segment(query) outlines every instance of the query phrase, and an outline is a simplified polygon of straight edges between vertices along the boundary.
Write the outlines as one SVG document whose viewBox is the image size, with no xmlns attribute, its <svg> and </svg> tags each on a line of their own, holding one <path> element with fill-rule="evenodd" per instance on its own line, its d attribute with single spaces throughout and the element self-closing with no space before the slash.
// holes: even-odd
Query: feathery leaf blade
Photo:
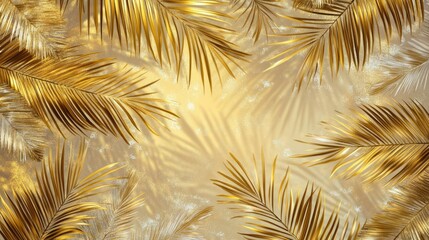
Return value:
<svg viewBox="0 0 429 240">
<path fill-rule="evenodd" d="M 385 178 L 391 178 L 390 184 L 395 184 L 420 175 L 429 165 L 428 157 L 429 149 L 429 113 L 420 103 L 414 101 L 407 103 L 395 103 L 389 106 L 367 105 L 362 106 L 350 116 L 340 114 L 335 123 L 328 125 L 331 133 L 326 136 L 313 136 L 314 141 L 303 142 L 317 147 L 311 153 L 296 155 L 297 158 L 317 158 L 308 163 L 314 165 L 332 163 L 336 163 L 332 173 L 349 178 L 358 175 L 362 176 L 366 182 L 371 182 Z"/>
<path fill-rule="evenodd" d="M 254 42 L 257 42 L 263 33 L 268 39 L 268 34 L 274 31 L 274 28 L 277 27 L 274 18 L 279 15 L 275 12 L 283 7 L 277 4 L 281 1 L 279 0 L 253 0 L 249 1 L 241 0 L 234 0 L 230 2 L 233 4 L 234 11 L 237 12 L 242 11 L 238 18 L 240 19 L 244 19 L 243 27 L 247 29 L 247 33 L 252 35 Z"/>
<path fill-rule="evenodd" d="M 200 209 L 198 209 L 190 213 L 185 213 L 185 212 L 178 214 L 173 217 L 164 218 L 157 224 L 152 227 L 148 228 L 144 230 L 139 230 L 133 235 L 131 239 L 136 240 L 142 239 L 159 240 L 180 239 L 184 238 L 189 239 L 198 239 L 200 235 L 196 232 L 195 227 L 201 225 L 203 220 L 211 216 L 213 209 L 212 207 L 207 207 Z"/>
<path fill-rule="evenodd" d="M 301 9 L 313 9 L 322 8 L 327 4 L 331 4 L 336 1 L 334 0 L 293 0 L 293 4 L 294 8 Z"/>
<path fill-rule="evenodd" d="M 235 210 L 239 213 L 234 217 L 247 219 L 244 227 L 251 231 L 250 232 L 239 233 L 247 239 L 286 239 L 290 240 L 323 239 L 356 239 L 358 226 L 356 218 L 350 226 L 347 221 L 344 225 L 343 233 L 337 230 L 341 227 L 338 215 L 338 210 L 332 212 L 329 216 L 326 221 L 321 192 L 320 189 L 307 185 L 302 195 L 294 198 L 292 194 L 288 194 L 288 171 L 286 171 L 280 180 L 280 184 L 276 184 L 276 158 L 274 161 L 271 171 L 266 171 L 264 156 L 262 157 L 261 170 L 258 174 L 258 165 L 254 157 L 254 169 L 255 173 L 252 177 L 242 163 L 235 156 L 231 154 L 232 160 L 226 162 L 227 173 L 219 172 L 223 179 L 219 180 L 216 179 L 212 182 L 229 194 L 227 195 L 220 195 L 225 199 L 220 201 L 221 203 L 235 205 L 230 208 Z"/>
<path fill-rule="evenodd" d="M 331 75 L 336 75 L 340 69 L 347 65 L 360 69 L 365 65 L 374 49 L 377 38 L 381 45 L 381 36 L 385 37 L 388 43 L 393 35 L 393 28 L 401 38 L 404 27 L 408 26 L 411 30 L 413 22 L 420 21 L 424 18 L 424 0 L 342 0 L 326 4 L 321 8 L 313 8 L 309 9 L 304 6 L 300 10 L 309 13 L 308 17 L 285 16 L 285 18 L 297 24 L 291 27 L 297 31 L 283 35 L 289 39 L 275 44 L 288 46 L 285 50 L 275 56 L 271 57 L 270 60 L 277 59 L 270 69 L 289 61 L 300 53 L 304 51 L 304 58 L 297 77 L 297 84 L 300 88 L 306 79 L 309 83 L 319 72 L 321 79 L 323 75 L 325 58 L 328 57 Z"/>
<path fill-rule="evenodd" d="M 28 103 L 50 128 L 58 131 L 63 134 L 68 133 L 84 135 L 86 130 L 97 130 L 105 134 L 109 133 L 121 137 L 128 142 L 130 137 L 135 139 L 135 129 L 140 130 L 138 122 L 142 123 L 151 131 L 155 133 L 152 123 L 163 124 L 160 119 L 177 116 L 171 112 L 162 108 L 157 104 L 165 102 L 157 97 L 152 97 L 153 93 L 146 90 L 152 83 L 142 85 L 142 73 L 127 67 L 116 71 L 109 71 L 109 67 L 113 64 L 109 59 L 92 60 L 89 55 L 72 55 L 59 61 L 54 59 L 46 59 L 42 61 L 34 58 L 26 52 L 20 51 L 16 42 L 3 41 L 0 45 L 0 50 L 4 52 L 0 56 L 0 82 L 8 84 L 25 98 Z"/>
<path fill-rule="evenodd" d="M 225 3 L 219 0 L 192 0 L 188 1 L 168 0 L 148 0 L 124 1 L 112 0 L 108 1 L 92 0 L 86 4 L 82 1 L 61 0 L 63 6 L 73 6 L 68 2 L 75 2 L 81 17 L 81 21 L 93 19 L 97 29 L 103 30 L 103 24 L 105 20 L 107 33 L 110 39 L 115 38 L 124 46 L 139 54 L 144 41 L 151 55 L 162 64 L 166 62 L 175 66 L 179 78 L 184 64 L 186 64 L 187 77 L 189 84 L 194 75 L 193 71 L 195 67 L 199 72 L 199 76 L 204 87 L 207 83 L 212 90 L 214 75 L 220 75 L 221 68 L 234 77 L 232 66 L 238 66 L 237 61 L 245 60 L 249 55 L 240 50 L 223 36 L 234 32 L 223 26 L 228 16 L 219 10 Z M 93 11 L 93 17 L 89 13 L 93 10 L 91 6 L 97 6 L 98 11 Z M 88 24 L 88 31 L 91 26 Z"/>
<path fill-rule="evenodd" d="M 144 194 L 134 194 L 138 185 L 138 178 L 134 170 L 129 172 L 126 180 L 127 182 L 121 187 L 119 196 L 113 195 L 111 204 L 113 204 L 106 209 L 98 212 L 93 221 L 89 222 L 89 226 L 84 226 L 83 230 L 85 233 L 85 239 L 103 240 L 114 239 L 127 239 L 126 237 L 127 231 L 134 227 L 134 222 L 138 216 L 137 213 L 138 208 L 142 206 L 144 201 L 142 196 Z"/>
<path fill-rule="evenodd" d="M 75 159 L 70 156 L 65 156 L 65 147 L 59 147 L 55 158 L 51 155 L 47 160 L 43 162 L 41 173 L 37 174 L 38 186 L 21 186 L 22 190 L 21 192 L 12 191 L 12 196 L 8 194 L 6 200 L 1 198 L 3 208 L 0 211 L 0 234 L 6 239 L 67 239 L 83 233 L 78 227 L 83 221 L 89 218 L 86 212 L 102 208 L 96 203 L 84 201 L 88 197 L 93 196 L 113 186 L 107 181 L 113 178 L 109 175 L 119 169 L 115 164 L 108 165 L 95 171 L 81 180 L 80 175 L 84 161 L 86 151 L 86 147 L 82 144 L 79 150 L 79 154 Z M 66 161 L 68 161 L 68 166 L 66 167 Z"/>
<path fill-rule="evenodd" d="M 19 41 L 21 49 L 25 49 L 38 58 L 55 57 L 55 58 L 60 56 L 66 43 L 65 38 L 64 21 L 61 15 L 60 9 L 56 5 L 55 1 L 49 0 L 32 0 L 20 1 L 16 3 L 9 0 L 0 1 L 0 37 L 8 36 Z"/>
<path fill-rule="evenodd" d="M 377 214 L 368 221 L 364 226 L 359 235 L 360 239 L 416 239 L 426 239 L 429 234 L 429 172 L 426 170 L 422 175 L 409 183 L 405 185 L 398 187 L 393 190 L 393 194 L 390 200 L 380 213 Z"/>
<path fill-rule="evenodd" d="M 0 136 L 0 146 L 18 157 L 22 161 L 29 159 L 41 161 L 44 155 L 46 144 L 46 134 L 48 130 L 41 120 L 36 116 L 30 107 L 26 104 L 24 99 L 5 84 L 0 84 L 0 123 L 1 127 Z"/>
<path fill-rule="evenodd" d="M 406 44 L 397 54 L 393 55 L 393 57 L 386 59 L 387 63 L 383 64 L 383 72 L 387 72 L 389 78 L 381 81 L 373 85 L 370 93 L 375 94 L 383 92 L 394 92 L 395 95 L 401 92 L 407 92 L 416 91 L 420 89 L 426 90 L 429 73 L 429 48 L 426 43 L 429 41 L 429 23 L 425 22 L 425 23 L 420 34 L 414 37 L 409 41 Z"/>
</svg>

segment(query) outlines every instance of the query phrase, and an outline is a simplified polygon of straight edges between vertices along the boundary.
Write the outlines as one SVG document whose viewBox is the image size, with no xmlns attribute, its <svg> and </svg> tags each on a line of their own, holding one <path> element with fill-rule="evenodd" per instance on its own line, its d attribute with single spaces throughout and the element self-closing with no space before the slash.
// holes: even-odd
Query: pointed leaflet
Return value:
<svg viewBox="0 0 429 240">
<path fill-rule="evenodd" d="M 236 13 L 242 11 L 237 19 L 244 19 L 243 27 L 247 26 L 247 30 L 248 34 L 252 32 L 252 37 L 255 42 L 259 40 L 262 32 L 267 37 L 270 32 L 273 32 L 273 28 L 277 26 L 274 19 L 279 14 L 275 12 L 281 9 L 281 6 L 279 4 L 280 0 L 249 0 L 251 1 L 243 0 L 232 0 L 231 2 Z"/>
</svg>

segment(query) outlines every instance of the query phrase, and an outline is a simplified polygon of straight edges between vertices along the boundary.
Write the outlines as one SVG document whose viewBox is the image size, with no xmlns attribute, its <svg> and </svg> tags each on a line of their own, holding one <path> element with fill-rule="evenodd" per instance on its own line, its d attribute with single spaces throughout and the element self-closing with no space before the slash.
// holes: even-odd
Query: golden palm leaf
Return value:
<svg viewBox="0 0 429 240">
<path fill-rule="evenodd" d="M 21 161 L 29 159 L 40 161 L 43 157 L 47 139 L 46 138 L 47 128 L 43 123 L 34 113 L 30 107 L 26 104 L 24 99 L 5 84 L 0 84 L 0 145 L 1 147 L 18 156 Z"/>
<path fill-rule="evenodd" d="M 308 9 L 321 8 L 325 6 L 327 4 L 331 4 L 336 0 L 293 0 L 293 5 L 295 8 L 302 9 Z"/>
<path fill-rule="evenodd" d="M 59 57 L 65 44 L 65 35 L 64 22 L 61 13 L 54 0 L 32 0 L 18 1 L 2 0 L 0 3 L 0 36 L 10 35 L 10 37 L 18 40 L 21 48 L 24 48 L 39 58 L 52 57 Z"/>
<path fill-rule="evenodd" d="M 309 162 L 313 165 L 335 163 L 332 173 L 349 178 L 358 175 L 362 176 L 366 182 L 370 182 L 391 176 L 390 184 L 396 184 L 410 177 L 414 177 L 422 173 L 429 165 L 428 157 L 429 149 L 429 112 L 419 103 L 415 101 L 408 103 L 396 103 L 389 106 L 367 105 L 360 106 L 360 111 L 355 111 L 351 114 L 347 115 L 340 114 L 335 124 L 328 125 L 330 131 L 327 136 L 311 136 L 316 140 L 307 143 L 317 147 L 309 153 L 295 156 L 301 158 L 318 158 Z"/>
<path fill-rule="evenodd" d="M 240 213 L 235 218 L 242 218 L 246 220 L 245 227 L 252 232 L 248 233 L 239 233 L 247 239 L 291 239 L 295 240 L 320 239 L 356 239 L 357 233 L 359 226 L 356 220 L 349 226 L 348 221 L 341 225 L 337 210 L 326 216 L 320 189 L 307 185 L 303 193 L 295 196 L 291 193 L 288 193 L 288 171 L 286 171 L 278 181 L 276 178 L 276 163 L 277 159 L 275 159 L 271 170 L 266 169 L 265 160 L 262 154 L 261 172 L 258 174 L 258 165 L 254 156 L 253 161 L 255 166 L 253 177 L 246 169 L 241 161 L 231 154 L 232 161 L 228 161 L 225 165 L 227 169 L 227 173 L 219 172 L 223 179 L 221 180 L 213 180 L 215 184 L 229 194 L 221 195 L 224 200 L 220 203 L 230 204 L 234 205 L 233 209 L 237 210 Z"/>
<path fill-rule="evenodd" d="M 282 7 L 278 4 L 281 0 L 253 0 L 249 1 L 243 0 L 232 0 L 233 7 L 235 8 L 235 12 L 241 11 L 239 18 L 245 18 L 244 22 L 243 27 L 246 27 L 248 33 L 252 33 L 252 37 L 256 43 L 260 39 L 261 33 L 264 32 L 266 37 L 268 37 L 269 32 L 273 32 L 273 28 L 277 26 L 273 18 L 279 15 L 275 12 Z"/>
<path fill-rule="evenodd" d="M 234 33 L 229 29 L 223 26 L 228 16 L 219 10 L 224 7 L 224 3 L 219 0 L 129 0 L 125 1 L 113 0 L 106 1 L 94 0 L 86 2 L 81 1 L 60 0 L 62 6 L 78 6 L 82 24 L 85 19 L 90 20 L 92 11 L 92 19 L 97 30 L 106 31 L 110 38 L 117 37 L 122 45 L 139 54 L 144 42 L 144 47 L 148 48 L 151 54 L 162 64 L 164 57 L 169 64 L 174 64 L 179 78 L 183 64 L 187 64 L 187 74 L 190 82 L 193 74 L 193 67 L 198 70 L 203 84 L 208 80 L 210 88 L 212 88 L 213 73 L 220 74 L 221 68 L 227 71 L 230 75 L 234 76 L 231 65 L 238 66 L 237 61 L 246 59 L 247 54 L 238 50 L 235 45 L 226 39 L 223 35 Z"/>
<path fill-rule="evenodd" d="M 426 239 L 429 235 L 429 171 L 425 171 L 420 177 L 405 185 L 394 189 L 393 194 L 390 200 L 381 212 L 372 217 L 364 226 L 359 235 L 360 239 L 404 239 Z"/>
<path fill-rule="evenodd" d="M 424 0 L 345 0 L 343 1 L 335 1 L 331 4 L 326 4 L 321 8 L 300 8 L 301 12 L 307 12 L 309 16 L 300 17 L 288 16 L 284 17 L 297 24 L 290 27 L 296 31 L 281 35 L 289 39 L 274 44 L 288 46 L 285 50 L 270 59 L 278 59 L 269 69 L 273 68 L 288 61 L 298 55 L 304 52 L 304 58 L 297 77 L 297 83 L 300 88 L 305 79 L 310 80 L 319 72 L 321 78 L 323 74 L 325 58 L 328 58 L 331 74 L 335 75 L 345 65 L 353 66 L 358 69 L 362 68 L 373 51 L 376 38 L 381 42 L 381 35 L 388 40 L 392 38 L 392 29 L 396 29 L 398 35 L 402 37 L 402 30 L 407 24 L 411 28 L 415 21 L 423 19 L 424 13 Z"/>
<path fill-rule="evenodd" d="M 122 185 L 119 196 L 113 195 L 117 198 L 112 198 L 113 204 L 110 206 L 106 206 L 105 211 L 96 211 L 98 213 L 88 226 L 84 226 L 85 239 L 97 240 L 98 239 L 106 240 L 111 239 L 126 239 L 125 235 L 133 226 L 134 221 L 137 217 L 137 209 L 142 206 L 144 201 L 141 193 L 136 195 L 133 193 L 137 190 L 138 180 L 135 171 L 130 171 L 127 177 L 127 181 L 123 187 Z"/>
<path fill-rule="evenodd" d="M 75 158 L 70 154 L 66 157 L 65 147 L 59 147 L 55 157 L 51 156 L 47 160 L 43 162 L 41 173 L 37 174 L 37 186 L 29 185 L 23 185 L 19 192 L 12 191 L 12 195 L 7 194 L 7 199 L 1 198 L 2 204 L 0 211 L 0 234 L 6 239 L 28 240 L 39 239 L 68 239 L 82 233 L 79 227 L 89 217 L 86 212 L 102 208 L 99 204 L 85 200 L 87 198 L 106 190 L 113 185 L 108 181 L 114 178 L 110 175 L 120 169 L 114 164 L 108 165 L 95 171 L 83 178 L 80 177 L 85 158 L 86 148 L 83 143 L 79 150 L 79 155 Z M 68 160 L 68 167 L 65 166 Z"/>
<path fill-rule="evenodd" d="M 202 220 L 206 219 L 210 216 L 212 211 L 212 207 L 207 207 L 202 209 L 201 209 L 190 214 L 179 214 L 175 217 L 170 219 L 165 219 L 156 227 L 150 230 L 150 240 L 162 240 L 177 239 L 180 237 L 186 237 L 190 238 L 190 237 L 198 235 L 193 228 L 196 225 L 200 224 Z"/>
<path fill-rule="evenodd" d="M 153 96 L 154 92 L 145 90 L 155 82 L 150 82 L 145 85 L 142 84 L 143 74 L 128 67 L 115 71 L 110 71 L 108 67 L 114 63 L 108 59 L 92 60 L 89 55 L 72 55 L 64 58 L 59 61 L 51 58 L 42 60 L 35 59 L 25 51 L 19 51 L 19 45 L 14 41 L 10 42 L 4 39 L 0 43 L 0 82 L 8 84 L 23 96 L 29 104 L 51 129 L 56 129 L 62 133 L 68 131 L 74 134 L 84 133 L 85 130 L 94 129 L 106 133 L 111 133 L 116 136 L 120 136 L 127 141 L 129 137 L 134 137 L 133 128 L 139 129 L 138 122 L 142 122 L 152 131 L 151 123 L 156 122 L 162 123 L 159 118 L 169 117 L 175 114 L 162 108 L 157 104 L 164 101 Z"/>
<path fill-rule="evenodd" d="M 140 240 L 140 239 L 161 240 L 186 239 L 198 239 L 196 238 L 199 234 L 195 231 L 195 226 L 200 225 L 202 221 L 210 216 L 212 211 L 212 207 L 206 207 L 195 211 L 191 213 L 179 213 L 174 216 L 170 214 L 168 218 L 163 218 L 158 224 L 153 227 L 143 230 L 137 230 L 131 239 Z"/>
<path fill-rule="evenodd" d="M 392 91 L 396 94 L 400 92 L 415 91 L 419 89 L 426 89 L 427 82 L 429 71 L 429 47 L 426 45 L 429 40 L 429 23 L 425 23 L 420 34 L 414 37 L 409 41 L 405 45 L 400 51 L 400 52 L 392 56 L 384 66 L 383 77 L 388 73 L 388 78 L 375 84 L 372 88 L 372 93 L 374 94 L 386 91 Z"/>
</svg>

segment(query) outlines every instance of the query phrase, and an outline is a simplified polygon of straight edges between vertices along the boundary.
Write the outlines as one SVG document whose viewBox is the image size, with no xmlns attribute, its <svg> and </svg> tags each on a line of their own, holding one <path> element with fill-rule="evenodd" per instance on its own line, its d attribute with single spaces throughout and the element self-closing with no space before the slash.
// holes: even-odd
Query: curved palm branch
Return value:
<svg viewBox="0 0 429 240">
<path fill-rule="evenodd" d="M 91 218 L 86 214 L 89 211 L 102 208 L 96 203 L 84 200 L 99 193 L 113 186 L 108 181 L 115 178 L 109 176 L 119 169 L 115 164 L 108 165 L 95 171 L 83 178 L 80 177 L 86 150 L 85 146 L 82 144 L 79 151 L 79 155 L 75 158 L 65 156 L 65 147 L 59 148 L 55 157 L 51 155 L 43 164 L 41 173 L 37 174 L 37 186 L 29 185 L 23 185 L 20 192 L 13 191 L 11 195 L 7 194 L 7 199 L 1 198 L 2 204 L 2 209 L 0 209 L 0 234 L 6 239 L 68 239 L 82 233 L 79 227 L 85 219 Z M 65 166 L 68 159 L 68 167 Z"/>
<path fill-rule="evenodd" d="M 0 84 L 0 136 L 0 145 L 1 147 L 18 156 L 21 161 L 29 159 L 40 161 L 43 157 L 45 148 L 47 128 L 43 123 L 34 113 L 30 107 L 26 104 L 24 99 L 5 84 Z"/>
<path fill-rule="evenodd" d="M 378 239 L 382 240 L 387 239 L 426 239 L 429 234 L 429 172 L 425 170 L 425 173 L 421 176 L 408 184 L 395 189 L 391 198 L 387 205 L 384 207 L 383 211 L 371 218 L 364 226 L 360 233 L 360 239 Z"/>
<path fill-rule="evenodd" d="M 234 77 L 231 64 L 238 67 L 237 60 L 246 60 L 247 54 L 238 50 L 234 44 L 225 39 L 224 35 L 232 33 L 230 29 L 223 27 L 227 15 L 219 10 L 211 10 L 207 8 L 211 6 L 218 9 L 224 6 L 221 0 L 194 0 L 188 1 L 166 0 L 130 0 L 124 1 L 112 0 L 108 1 L 94 0 L 90 1 L 85 5 L 83 1 L 60 0 L 62 6 L 73 6 L 68 2 L 77 2 L 78 7 L 82 22 L 85 18 L 89 21 L 93 11 L 93 18 L 97 30 L 106 31 L 110 38 L 117 37 L 122 45 L 126 46 L 139 54 L 144 42 L 152 55 L 162 64 L 164 57 L 169 64 L 174 64 L 179 77 L 183 64 L 187 64 L 187 72 L 189 83 L 193 75 L 192 69 L 196 68 L 200 73 L 200 77 L 204 86 L 207 78 L 211 90 L 212 86 L 213 73 L 220 74 L 221 67 Z M 103 27 L 106 22 L 106 28 Z"/>
<path fill-rule="evenodd" d="M 428 157 L 429 149 L 429 112 L 419 103 L 414 101 L 409 103 L 396 103 L 391 106 L 366 105 L 360 106 L 360 111 L 356 111 L 350 115 L 344 115 L 340 114 L 336 124 L 328 125 L 331 133 L 326 136 L 311 136 L 316 140 L 308 143 L 317 147 L 311 153 L 294 156 L 301 158 L 318 158 L 309 162 L 313 165 L 324 164 L 334 162 L 333 174 L 337 173 L 348 178 L 358 175 L 362 176 L 366 182 L 371 182 L 393 175 L 389 183 L 396 184 L 410 177 L 412 178 L 422 173 L 429 165 Z"/>
<path fill-rule="evenodd" d="M 239 18 L 244 18 L 243 28 L 247 26 L 247 32 L 252 33 L 252 37 L 256 43 L 260 38 L 263 31 L 266 37 L 268 37 L 269 32 L 273 32 L 273 28 L 277 26 L 273 18 L 277 16 L 276 10 L 282 8 L 278 4 L 281 0 L 253 0 L 249 1 L 243 0 L 234 0 L 230 2 L 233 4 L 233 8 L 235 8 L 235 12 L 241 11 Z"/>
<path fill-rule="evenodd" d="M 156 227 L 149 229 L 149 234 L 148 239 L 153 240 L 161 240 L 178 239 L 182 237 L 192 238 L 199 235 L 194 229 L 195 225 L 201 224 L 201 220 L 202 221 L 210 216 L 212 211 L 212 207 L 206 207 L 190 214 L 178 214 L 175 218 L 169 219 L 163 219 Z M 142 238 L 134 238 L 137 239 L 144 239 Z"/>
<path fill-rule="evenodd" d="M 11 0 L 2 0 L 0 3 L 0 36 L 10 35 L 10 37 L 18 40 L 21 48 L 24 48 L 39 58 L 52 57 L 59 57 L 65 44 L 65 37 L 64 22 L 60 11 L 53 0 L 30 0 L 15 2 L 17 1 L 12 2 Z"/>
<path fill-rule="evenodd" d="M 404 92 L 421 89 L 426 89 L 429 72 L 429 46 L 426 45 L 429 40 L 429 23 L 426 23 L 422 28 L 421 34 L 411 39 L 399 53 L 395 54 L 392 58 L 387 60 L 388 61 L 384 66 L 384 72 L 388 73 L 389 78 L 374 85 L 371 92 L 374 94 L 386 91 L 394 91 L 396 95 L 400 92 Z"/>
<path fill-rule="evenodd" d="M 335 1 L 331 4 L 326 4 L 321 8 L 308 9 L 304 7 L 299 9 L 309 13 L 309 17 L 284 16 L 299 25 L 290 27 L 297 31 L 281 35 L 290 39 L 274 44 L 289 46 L 285 50 L 270 59 L 279 59 L 269 69 L 288 61 L 304 51 L 304 59 L 297 77 L 297 83 L 300 88 L 305 79 L 311 80 L 319 70 L 321 78 L 323 74 L 325 56 L 329 59 L 330 70 L 332 74 L 337 74 L 340 68 L 346 64 L 353 65 L 358 69 L 364 66 L 373 50 L 376 37 L 381 42 L 381 34 L 388 40 L 392 38 L 392 29 L 395 28 L 399 35 L 402 36 L 402 30 L 407 24 L 411 28 L 415 21 L 423 19 L 424 13 L 424 0 L 343 0 Z"/>
<path fill-rule="evenodd" d="M 91 60 L 89 55 L 75 55 L 63 58 L 60 62 L 54 59 L 46 59 L 42 61 L 34 58 L 24 51 L 19 51 L 18 43 L 2 40 L 0 44 L 0 82 L 6 83 L 23 96 L 29 104 L 51 129 L 55 129 L 64 134 L 67 130 L 73 134 L 83 134 L 85 130 L 94 129 L 106 133 L 111 133 L 116 136 L 121 136 L 126 142 L 129 137 L 135 138 L 132 127 L 139 129 L 138 120 L 142 121 L 152 132 L 151 122 L 160 122 L 159 118 L 175 115 L 157 105 L 164 101 L 152 96 L 154 92 L 145 91 L 153 82 L 141 85 L 142 73 L 126 68 L 116 71 L 109 71 L 109 65 L 114 64 L 108 59 Z"/>
<path fill-rule="evenodd" d="M 219 195 L 225 199 L 220 203 L 230 204 L 234 204 L 234 209 L 240 211 L 236 218 L 243 218 L 247 220 L 245 227 L 251 231 L 251 233 L 239 233 L 247 239 L 291 239 L 295 240 L 320 239 L 356 239 L 357 233 L 359 227 L 356 219 L 349 227 L 349 221 L 345 222 L 342 230 L 337 210 L 326 216 L 321 193 L 319 189 L 307 186 L 301 196 L 300 195 L 294 196 L 288 193 L 288 171 L 286 171 L 281 179 L 279 185 L 276 176 L 276 159 L 274 160 L 272 170 L 266 169 L 264 157 L 262 155 L 261 172 L 259 176 L 255 157 L 253 159 L 255 166 L 255 175 L 252 177 L 250 173 L 244 168 L 243 163 L 231 154 L 232 160 L 226 162 L 227 173 L 219 172 L 224 180 L 213 180 L 214 184 L 218 186 L 228 193 L 227 195 Z"/>
<path fill-rule="evenodd" d="M 121 189 L 118 198 L 113 198 L 113 206 L 109 206 L 102 212 L 98 211 L 97 213 L 102 213 L 95 216 L 93 221 L 88 224 L 90 225 L 83 229 L 85 233 L 85 239 L 101 240 L 114 239 L 126 239 L 125 236 L 128 230 L 132 228 L 134 221 L 137 217 L 137 209 L 142 206 L 144 201 L 142 197 L 142 194 L 134 195 L 134 193 L 137 188 L 138 180 L 135 171 L 131 171 L 128 175 L 126 184 Z"/>
</svg>

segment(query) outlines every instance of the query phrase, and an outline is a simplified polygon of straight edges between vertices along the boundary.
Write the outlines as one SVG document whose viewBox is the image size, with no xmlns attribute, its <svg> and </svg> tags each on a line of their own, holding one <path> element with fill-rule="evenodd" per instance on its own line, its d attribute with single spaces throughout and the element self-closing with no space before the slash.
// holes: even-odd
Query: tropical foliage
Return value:
<svg viewBox="0 0 429 240">
<path fill-rule="evenodd" d="M 288 152 L 266 164 L 264 154 L 249 164 L 232 154 L 212 183 L 223 191 L 218 202 L 230 206 L 232 216 L 246 228 L 238 234 L 247 239 L 426 239 L 429 234 L 429 114 L 425 101 L 429 67 L 428 24 L 425 20 L 426 0 L 58 0 L 0 0 L 0 148 L 2 161 L 19 160 L 19 164 L 34 164 L 35 175 L 28 174 L 29 181 L 10 184 L 0 197 L 0 235 L 5 239 L 198 239 L 206 237 L 199 230 L 205 219 L 216 214 L 217 208 L 179 205 L 180 211 L 159 217 L 165 210 L 152 206 L 144 210 L 143 185 L 156 192 L 156 202 L 163 198 L 176 198 L 171 194 L 161 194 L 162 187 L 139 172 L 133 162 L 104 155 L 103 159 L 86 163 L 87 142 L 99 133 L 119 138 L 117 149 L 121 143 L 141 146 L 145 173 L 154 170 L 163 172 L 162 177 L 177 188 L 176 175 L 180 171 L 195 182 L 194 152 L 201 151 L 206 156 L 229 152 L 224 146 L 240 145 L 238 154 L 248 155 L 248 142 L 282 145 L 280 138 L 292 138 L 289 129 L 313 129 L 308 120 L 319 118 L 316 108 L 328 114 L 322 94 L 333 103 L 353 106 L 348 113 L 338 113 L 333 121 L 321 123 L 326 129 L 297 142 L 298 146 L 312 146 L 305 152 L 291 150 L 294 154 L 290 159 Z M 322 164 L 343 182 L 355 181 L 366 190 L 381 182 L 389 196 L 376 214 L 364 216 L 354 209 L 345 213 L 343 207 L 326 203 L 336 192 L 327 194 L 320 183 L 306 180 L 314 177 L 309 169 L 318 169 Z M 194 85 L 209 98 L 226 98 L 220 115 L 208 114 L 215 109 L 212 105 L 202 111 L 202 126 L 179 119 L 177 112 L 190 115 L 196 104 L 188 103 L 188 111 L 177 111 L 183 104 L 176 104 L 165 90 L 164 79 L 157 80 L 154 65 L 165 71 L 172 70 L 178 88 L 184 79 L 188 88 L 185 98 L 192 98 Z M 346 99 L 339 85 L 351 77 L 351 71 L 363 83 L 347 82 L 346 91 L 363 92 L 360 99 Z M 299 166 L 307 183 L 303 189 L 293 185 L 294 177 L 284 165 Z M 108 49 L 134 60 L 129 66 L 117 59 L 103 57 L 94 49 Z M 182 130 L 186 136 L 167 135 L 170 125 Z M 249 119 L 255 122 L 250 134 L 240 134 Z M 232 127 L 226 119 L 239 117 L 239 128 Z M 214 173 L 218 165 L 204 162 L 204 167 Z M 150 218 L 155 209 L 158 218 L 150 225 L 145 217 Z M 217 95 L 217 86 L 227 89 L 228 94 Z M 271 122 L 257 118 L 254 114 L 271 116 Z M 78 138 L 81 143 L 76 152 L 71 143 Z M 412 97 L 391 99 L 390 93 L 396 97 L 411 93 Z M 163 165 L 162 158 L 169 158 L 176 163 Z M 160 138 L 166 138 L 168 145 L 156 145 Z M 265 130 L 277 133 L 260 136 Z M 321 86 L 302 87 L 318 82 Z M 237 111 L 245 106 L 247 114 Z M 323 79 L 335 80 L 327 84 Z M 252 81 L 241 81 L 243 76 Z M 92 49 L 90 42 L 98 46 Z"/>
</svg>

